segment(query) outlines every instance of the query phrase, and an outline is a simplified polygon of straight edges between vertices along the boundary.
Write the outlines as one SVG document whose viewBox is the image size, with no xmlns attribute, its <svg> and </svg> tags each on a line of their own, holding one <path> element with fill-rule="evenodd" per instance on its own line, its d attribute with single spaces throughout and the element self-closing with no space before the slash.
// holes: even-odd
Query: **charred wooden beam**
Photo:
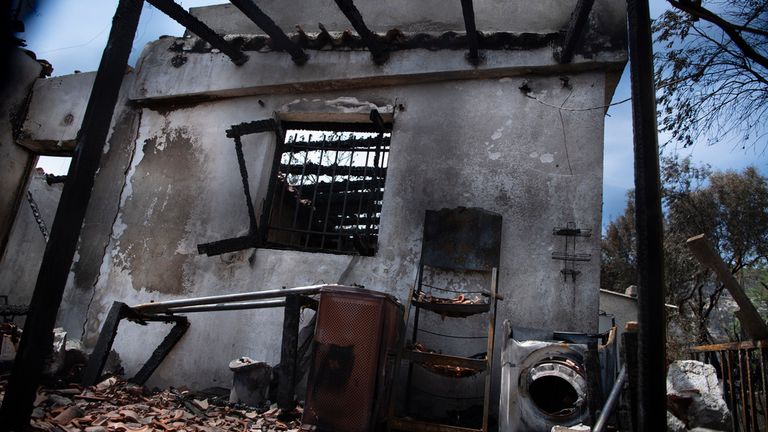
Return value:
<svg viewBox="0 0 768 432">
<path fill-rule="evenodd" d="M 251 0 L 231 0 L 232 4 L 243 12 L 248 18 L 269 35 L 274 43 L 276 48 L 284 50 L 290 54 L 295 64 L 300 65 L 305 64 L 308 59 L 308 55 L 304 52 L 300 46 L 293 42 L 275 22 L 266 14 Z"/>
<path fill-rule="evenodd" d="M 0 429 L 13 430 L 24 430 L 28 428 L 34 400 L 46 359 L 51 350 L 53 339 L 53 330 L 69 274 L 99 164 L 122 83 L 144 0 L 120 0 L 114 16 L 108 40 L 101 59 L 77 139 L 76 149 L 63 189 L 51 231 L 51 236 L 44 253 L 20 344 L 0 412 Z"/>
<path fill-rule="evenodd" d="M 188 329 L 190 324 L 186 317 L 175 317 L 175 325 L 161 343 L 154 351 L 148 361 L 144 364 L 140 370 L 130 381 L 137 384 L 142 385 L 150 378 L 153 372 L 157 369 Z"/>
<path fill-rule="evenodd" d="M 383 197 L 383 191 L 377 191 L 375 192 L 361 192 L 339 193 L 317 195 L 314 200 L 314 205 L 317 207 L 323 207 L 329 203 L 341 203 L 346 199 L 347 202 L 357 203 L 361 200 L 366 203 L 370 201 L 380 201 Z"/>
<path fill-rule="evenodd" d="M 261 120 L 237 124 L 232 126 L 226 130 L 226 137 L 232 138 L 255 133 L 272 132 L 277 130 L 277 122 L 273 119 L 264 119 L 266 120 Z"/>
<path fill-rule="evenodd" d="M 226 239 L 208 243 L 198 244 L 198 254 L 205 254 L 208 256 L 214 256 L 226 253 L 238 251 L 256 247 L 258 243 L 257 238 L 253 233 L 249 235 Z"/>
<path fill-rule="evenodd" d="M 330 151 L 361 150 L 373 150 L 378 146 L 379 137 L 371 137 L 369 138 L 351 138 L 340 140 L 335 140 L 301 141 L 297 141 L 289 142 L 285 144 L 286 149 L 283 151 L 289 151 L 293 149 L 300 150 L 321 150 Z M 380 145 L 382 149 L 387 150 L 389 147 L 389 140 L 385 139 Z"/>
<path fill-rule="evenodd" d="M 365 23 L 361 14 L 354 4 L 353 0 L 335 0 L 338 6 L 350 22 L 364 43 L 371 53 L 374 63 L 378 65 L 384 64 L 389 59 L 389 52 L 383 44 L 379 40 L 376 34 L 371 31 Z"/>
<path fill-rule="evenodd" d="M 341 166 L 327 165 L 320 166 L 314 163 L 308 163 L 304 165 L 297 164 L 291 165 L 280 164 L 280 172 L 295 175 L 299 175 L 304 174 L 304 176 L 325 175 L 329 175 L 359 177 L 385 177 L 387 168 L 379 168 L 356 166 L 351 167 L 342 165 Z"/>
<path fill-rule="evenodd" d="M 301 313 L 302 298 L 298 295 L 288 295 L 285 299 L 284 315 L 280 366 L 278 372 L 279 381 L 277 399 L 278 407 L 285 412 L 293 410 L 296 406 L 296 402 L 294 396 L 295 392 L 296 380 L 297 359 L 299 326 Z"/>
<path fill-rule="evenodd" d="M 579 0 L 571 16 L 568 27 L 565 34 L 563 45 L 560 51 L 556 53 L 556 58 L 559 63 L 570 63 L 575 53 L 577 46 L 582 40 L 588 26 L 588 18 L 595 0 Z"/>
<path fill-rule="evenodd" d="M 219 50 L 230 58 L 235 65 L 242 65 L 248 60 L 248 56 L 228 42 L 222 37 L 201 21 L 186 11 L 183 7 L 171 0 L 146 0 L 151 4 L 158 9 L 199 37 L 207 42 L 214 48 Z"/>
<path fill-rule="evenodd" d="M 93 350 L 83 376 L 82 381 L 82 386 L 88 386 L 95 385 L 99 380 L 119 327 L 120 323 L 127 313 L 130 308 L 124 303 L 114 301 L 100 332 L 96 345 Z"/>
<path fill-rule="evenodd" d="M 466 58 L 474 65 L 478 65 L 481 61 L 481 57 L 479 51 L 479 46 L 478 33 L 476 27 L 473 4 L 473 0 L 461 0 L 462 9 L 466 32 L 469 51 Z"/>
<path fill-rule="evenodd" d="M 632 102 L 635 187 L 635 210 L 637 251 L 639 342 L 639 394 L 638 408 L 639 432 L 663 430 L 666 426 L 666 324 L 663 237 L 663 216 L 661 206 L 661 192 L 654 78 L 651 22 L 648 0 L 628 0 L 628 32 Z"/>
<path fill-rule="evenodd" d="M 304 185 L 302 188 L 302 198 L 312 197 L 316 188 L 318 194 L 337 193 L 346 193 L 369 189 L 373 186 L 371 180 L 359 180 L 353 181 L 343 180 L 345 181 L 327 182 L 318 183 L 313 185 Z M 338 178 L 342 176 L 337 173 Z M 380 186 L 375 189 L 379 189 L 382 187 Z"/>
</svg>

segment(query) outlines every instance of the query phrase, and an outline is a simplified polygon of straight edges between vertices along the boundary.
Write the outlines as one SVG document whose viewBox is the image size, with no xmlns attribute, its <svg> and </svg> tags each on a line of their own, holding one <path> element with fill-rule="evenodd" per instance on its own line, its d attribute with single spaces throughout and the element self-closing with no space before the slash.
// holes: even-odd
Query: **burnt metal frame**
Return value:
<svg viewBox="0 0 768 432">
<path fill-rule="evenodd" d="M 256 121 L 241 123 L 233 126 L 226 130 L 226 136 L 234 140 L 236 153 L 249 217 L 249 232 L 244 236 L 236 237 L 198 245 L 198 253 L 210 256 L 252 248 L 259 246 L 260 242 L 259 230 L 248 178 L 248 172 L 242 148 L 241 136 L 257 133 L 276 132 L 276 146 L 282 140 L 282 134 L 279 122 L 273 119 L 265 119 Z M 270 182 L 270 190 L 272 186 Z M 262 224 L 264 220 L 262 216 Z"/>
<path fill-rule="evenodd" d="M 113 302 L 98 339 L 85 370 L 82 381 L 82 386 L 89 386 L 97 384 L 109 355 L 121 321 L 127 319 L 145 325 L 151 321 L 170 323 L 175 323 L 173 328 L 139 371 L 130 381 L 139 384 L 144 384 L 185 333 L 190 325 L 188 319 L 182 316 L 150 316 L 137 313 L 124 303 L 118 302 Z"/>
<path fill-rule="evenodd" d="M 315 128 L 322 130 L 345 132 L 375 132 L 379 134 L 377 138 L 380 142 L 384 133 L 391 133 L 392 123 L 385 123 L 378 110 L 372 109 L 369 115 L 370 123 L 356 123 L 358 124 L 339 122 L 330 123 L 316 122 L 278 122 L 278 139 L 275 150 L 269 184 L 262 211 L 259 237 L 260 245 L 275 248 L 295 249 L 299 250 L 329 253 L 348 254 L 350 251 L 335 251 L 326 248 L 314 249 L 303 247 L 293 247 L 281 244 L 268 242 L 269 229 L 274 229 L 270 224 L 271 210 L 275 201 L 275 188 L 283 154 L 291 149 L 285 150 L 285 130 Z M 375 248 L 367 248 L 360 242 L 356 242 L 355 246 L 361 255 L 368 256 L 375 254 Z M 296 230 L 297 232 L 312 231 L 310 230 Z M 369 167 L 365 165 L 364 170 Z"/>
<path fill-rule="evenodd" d="M 479 52 L 479 43 L 478 32 L 476 28 L 475 18 L 473 4 L 473 0 L 461 0 L 462 10 L 466 31 L 467 42 L 469 46 L 469 51 L 467 55 L 468 61 L 474 65 L 479 65 L 482 60 L 482 58 Z"/>
<path fill-rule="evenodd" d="M 61 197 L 49 242 L 46 247 L 19 349 L 6 392 L 5 401 L 0 409 L 0 430 L 18 430 L 27 426 L 46 355 L 50 350 L 53 329 L 77 243 L 99 161 L 109 128 L 144 0 L 120 0 L 87 106 L 82 126 L 78 135 L 75 153 Z M 665 400 L 664 365 L 665 349 L 663 263 L 659 165 L 655 94 L 653 83 L 651 32 L 648 0 L 627 0 L 633 114 L 637 235 L 638 240 L 639 306 L 640 329 L 639 344 L 639 409 L 640 431 L 654 431 L 664 427 Z M 301 63 L 303 55 L 293 52 L 294 61 Z"/>
</svg>

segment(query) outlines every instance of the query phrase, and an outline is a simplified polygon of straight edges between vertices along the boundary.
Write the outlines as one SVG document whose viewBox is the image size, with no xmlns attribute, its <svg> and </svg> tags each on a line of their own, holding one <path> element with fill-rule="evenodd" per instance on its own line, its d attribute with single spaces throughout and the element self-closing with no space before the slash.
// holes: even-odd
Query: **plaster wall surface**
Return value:
<svg viewBox="0 0 768 432">
<path fill-rule="evenodd" d="M 150 301 L 323 283 L 356 283 L 405 298 L 414 280 L 421 243 L 424 210 L 464 206 L 481 207 L 504 216 L 502 246 L 500 319 L 511 319 L 515 325 L 591 332 L 597 329 L 599 263 L 596 258 L 580 267 L 583 273 L 573 282 L 561 276 L 562 263 L 551 258 L 552 252 L 563 250 L 563 239 L 552 235 L 552 228 L 571 222 L 599 233 L 602 165 L 602 109 L 562 112 L 524 96 L 519 89 L 525 81 L 539 99 L 570 108 L 600 107 L 604 98 L 605 73 L 591 72 L 568 77 L 570 88 L 563 86 L 560 76 L 466 81 L 295 96 L 281 95 L 229 99 L 173 109 L 143 109 L 117 211 L 95 284 L 85 326 L 85 341 L 92 344 L 113 300 L 134 304 Z M 276 113 L 311 113 L 307 105 L 343 114 L 343 107 L 326 103 L 343 97 L 379 106 L 402 104 L 404 109 L 396 111 L 377 255 L 366 257 L 260 249 L 209 257 L 197 255 L 196 244 L 244 234 L 249 224 L 232 141 L 225 137 L 225 130 L 233 124 L 272 117 Z M 272 363 L 278 362 L 282 311 L 265 310 L 193 315 L 190 330 L 153 377 L 151 385 L 184 384 L 195 387 L 229 383 L 228 360 L 244 355 Z M 264 196 L 275 138 L 270 134 L 252 135 L 243 143 L 257 212 Z M 152 338 L 161 339 L 163 334 L 125 323 L 115 343 L 128 372 L 135 372 L 151 351 Z M 466 332 L 482 330 L 467 322 L 443 323 L 437 319 L 431 324 Z M 597 237 L 581 240 L 578 252 L 599 256 Z"/>
<path fill-rule="evenodd" d="M 40 74 L 42 66 L 27 54 L 20 50 L 15 50 L 8 56 L 10 76 L 7 83 L 0 87 L 0 259 L 5 255 L 6 248 L 17 211 L 21 203 L 32 168 L 37 156 L 15 143 L 14 129 L 19 127 L 24 118 L 27 98 L 31 87 Z"/>
</svg>

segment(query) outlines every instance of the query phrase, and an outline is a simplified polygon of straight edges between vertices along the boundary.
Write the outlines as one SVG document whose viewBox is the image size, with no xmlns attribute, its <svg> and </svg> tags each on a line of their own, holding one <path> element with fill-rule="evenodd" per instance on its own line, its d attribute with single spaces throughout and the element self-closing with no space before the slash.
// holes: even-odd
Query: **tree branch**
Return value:
<svg viewBox="0 0 768 432">
<path fill-rule="evenodd" d="M 711 11 L 703 7 L 699 3 L 695 3 L 690 0 L 667 0 L 672 6 L 691 15 L 707 21 L 719 27 L 725 32 L 741 51 L 744 55 L 764 67 L 768 69 L 768 58 L 757 52 L 740 34 L 737 26 L 727 21 Z"/>
</svg>

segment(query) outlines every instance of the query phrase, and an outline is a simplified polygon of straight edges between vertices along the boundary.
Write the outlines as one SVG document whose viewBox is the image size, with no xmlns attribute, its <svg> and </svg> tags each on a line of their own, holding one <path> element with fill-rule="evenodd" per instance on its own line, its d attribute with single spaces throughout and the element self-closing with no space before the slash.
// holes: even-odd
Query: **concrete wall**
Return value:
<svg viewBox="0 0 768 432">
<path fill-rule="evenodd" d="M 62 188 L 62 184 L 47 185 L 42 169 L 37 169 L 33 174 L 27 188 L 23 192 L 22 201 L 18 209 L 9 239 L 7 252 L 0 261 L 0 295 L 7 295 L 9 304 L 27 305 L 31 299 L 46 243 L 26 196 L 28 190 L 31 194 L 33 199 L 36 204 L 43 222 L 50 233 Z"/>
<path fill-rule="evenodd" d="M 20 128 L 25 115 L 27 98 L 32 85 L 39 76 L 42 69 L 41 65 L 26 53 L 20 50 L 14 50 L 8 58 L 10 63 L 8 69 L 10 74 L 8 82 L 0 84 L 0 259 L 4 256 L 16 213 L 23 198 L 29 176 L 36 160 L 36 155 L 17 145 L 14 135 Z"/>
<path fill-rule="evenodd" d="M 383 67 L 374 66 L 367 51 L 311 51 L 309 63 L 297 68 L 283 52 L 249 52 L 250 60 L 238 68 L 222 55 L 204 51 L 172 51 L 173 45 L 194 45 L 194 41 L 165 37 L 147 46 L 134 72 L 127 75 L 85 221 L 59 321 L 73 337 L 80 335 L 91 347 L 113 300 L 133 303 L 322 283 L 355 283 L 405 299 L 415 277 L 425 210 L 462 206 L 483 208 L 503 214 L 500 320 L 509 319 L 516 326 L 592 332 L 598 328 L 599 236 L 578 240 L 577 252 L 592 254 L 592 261 L 576 265 L 582 273 L 573 281 L 560 273 L 564 263 L 552 259 L 552 252 L 564 251 L 564 238 L 552 235 L 552 229 L 570 223 L 600 233 L 604 111 L 626 58 L 622 47 L 613 46 L 567 65 L 555 63 L 551 45 L 528 50 L 487 50 L 485 62 L 475 69 L 460 50 L 431 51 L 420 49 L 397 51 Z M 224 134 L 232 124 L 274 117 L 311 121 L 321 118 L 357 119 L 373 107 L 395 116 L 377 254 L 369 257 L 264 249 L 250 250 L 211 257 L 197 255 L 196 245 L 247 233 L 248 219 L 233 144 Z M 229 384 L 231 376 L 226 363 L 242 355 L 276 364 L 279 357 L 282 310 L 264 310 L 193 315 L 191 328 L 150 381 L 150 385 L 184 384 L 194 388 Z M 266 190 L 275 138 L 270 133 L 245 137 L 243 142 L 257 214 Z M 115 342 L 128 373 L 135 373 L 165 332 L 125 323 Z M 47 93 L 48 103 L 38 103 L 26 123 L 59 121 L 60 112 L 45 109 L 59 98 L 78 99 L 86 86 L 72 85 L 69 92 Z M 575 1 L 529 5 L 557 10 L 552 23 L 528 23 L 535 30 L 559 29 Z M 480 325 L 431 317 L 424 325 L 467 334 L 483 333 Z M 493 28 L 495 2 L 475 2 L 482 26 Z M 393 11 L 364 14 L 384 21 L 384 28 L 400 21 Z M 62 135 L 55 127 L 38 128 L 35 140 L 44 141 Z M 432 7 L 433 19 L 454 24 L 459 14 L 443 17 L 443 8 Z M 598 11 L 617 11 L 621 1 L 598 1 Z M 459 354 L 476 354 L 483 346 L 456 345 Z M 454 382 L 442 384 L 438 392 L 460 392 Z M 519 9 L 530 2 L 504 2 L 504 6 Z M 361 2 L 361 8 L 379 8 L 375 2 Z M 421 12 L 411 10 L 407 16 L 417 19 Z M 187 62 L 171 61 L 181 54 Z M 78 127 L 76 117 L 67 129 Z M 612 23 L 623 23 L 621 13 Z"/>
</svg>

